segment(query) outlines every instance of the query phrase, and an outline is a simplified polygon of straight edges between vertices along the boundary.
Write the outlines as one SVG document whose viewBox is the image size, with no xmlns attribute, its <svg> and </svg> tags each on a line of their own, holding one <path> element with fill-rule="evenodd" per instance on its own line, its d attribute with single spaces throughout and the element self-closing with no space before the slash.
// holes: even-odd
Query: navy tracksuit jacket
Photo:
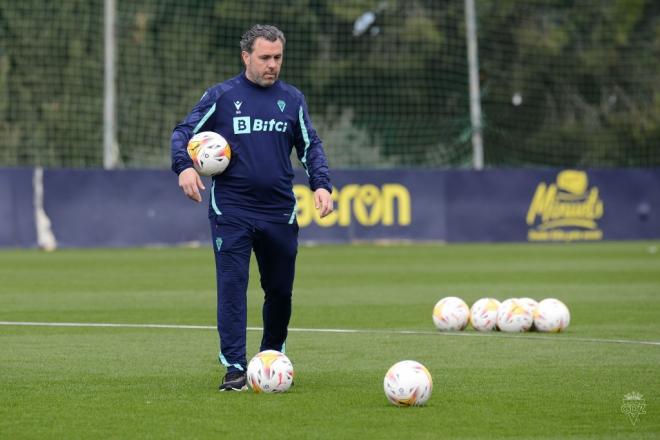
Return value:
<svg viewBox="0 0 660 440">
<path fill-rule="evenodd" d="M 246 295 L 251 251 L 254 250 L 259 267 L 261 285 L 266 295 L 263 308 L 264 332 L 260 349 L 284 350 L 291 309 L 291 298 L 295 269 L 298 229 L 296 218 L 296 200 L 291 186 L 294 174 L 290 157 L 293 147 L 307 173 L 311 190 L 322 188 L 331 191 L 327 162 L 321 142 L 312 126 L 303 94 L 294 87 L 278 80 L 270 87 L 262 87 L 250 81 L 242 74 L 209 88 L 185 119 L 174 130 L 171 141 L 172 169 L 178 174 L 193 165 L 186 148 L 189 140 L 196 132 L 213 131 L 225 136 L 232 149 L 232 160 L 225 172 L 213 178 L 209 208 L 216 267 L 218 308 L 217 313 L 220 342 L 220 361 L 230 370 L 244 370 L 246 366 Z"/>
</svg>

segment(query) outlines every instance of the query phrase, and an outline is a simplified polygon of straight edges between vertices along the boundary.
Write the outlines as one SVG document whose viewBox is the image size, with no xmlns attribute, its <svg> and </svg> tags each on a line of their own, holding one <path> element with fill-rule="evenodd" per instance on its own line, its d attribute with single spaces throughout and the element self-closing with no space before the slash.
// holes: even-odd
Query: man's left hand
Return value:
<svg viewBox="0 0 660 440">
<path fill-rule="evenodd" d="M 314 196 L 315 206 L 318 211 L 321 218 L 325 217 L 333 211 L 333 201 L 330 192 L 323 188 L 319 188 L 314 191 Z"/>
</svg>

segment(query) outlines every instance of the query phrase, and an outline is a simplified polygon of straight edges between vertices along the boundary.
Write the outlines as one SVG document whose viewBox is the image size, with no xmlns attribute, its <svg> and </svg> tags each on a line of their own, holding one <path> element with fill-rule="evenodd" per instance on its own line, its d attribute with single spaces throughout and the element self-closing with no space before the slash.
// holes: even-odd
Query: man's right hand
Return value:
<svg viewBox="0 0 660 440">
<path fill-rule="evenodd" d="M 203 183 L 199 175 L 195 169 L 191 167 L 186 169 L 179 174 L 179 186 L 187 197 L 199 203 L 202 201 L 200 190 L 205 190 Z"/>
</svg>

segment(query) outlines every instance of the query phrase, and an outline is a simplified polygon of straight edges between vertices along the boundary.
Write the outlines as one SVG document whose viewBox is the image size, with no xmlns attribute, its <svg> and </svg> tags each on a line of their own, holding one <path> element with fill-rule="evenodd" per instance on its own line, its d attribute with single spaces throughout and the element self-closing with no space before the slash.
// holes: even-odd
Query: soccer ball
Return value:
<svg viewBox="0 0 660 440">
<path fill-rule="evenodd" d="M 534 320 L 532 312 L 517 298 L 510 298 L 501 303 L 501 305 L 498 310 L 497 323 L 499 329 L 504 332 L 523 332 L 530 329 Z"/>
<path fill-rule="evenodd" d="M 194 167 L 201 176 L 215 176 L 225 171 L 231 159 L 231 149 L 225 138 L 216 132 L 206 131 L 195 134 L 188 143 L 187 150 L 193 162 Z"/>
<path fill-rule="evenodd" d="M 445 297 L 435 304 L 432 315 L 434 324 L 439 330 L 446 331 L 452 331 L 463 330 L 467 325 L 470 313 L 470 311 L 466 303 L 461 299 L 457 297 Z"/>
<path fill-rule="evenodd" d="M 534 316 L 534 324 L 537 330 L 543 332 L 560 332 L 566 329 L 570 322 L 570 312 L 566 305 L 558 299 L 550 298 L 543 300 L 539 303 Z"/>
<path fill-rule="evenodd" d="M 522 298 L 518 298 L 518 302 L 524 307 L 528 310 L 534 315 L 535 312 L 538 305 L 537 301 L 531 298 L 524 297 Z"/>
<path fill-rule="evenodd" d="M 499 309 L 501 303 L 497 299 L 491 298 L 481 298 L 473 304 L 470 310 L 470 321 L 473 328 L 479 331 L 488 331 L 496 329 L 498 309 Z"/>
<path fill-rule="evenodd" d="M 287 391 L 291 386 L 293 382 L 294 372 L 292 364 L 288 357 L 284 354 L 278 351 L 272 350 L 265 350 L 255 355 L 250 361 L 247 368 L 247 381 L 249 385 L 255 393 L 278 393 Z"/>
<path fill-rule="evenodd" d="M 384 391 L 387 398 L 391 403 L 397 406 L 420 406 L 425 404 L 431 396 L 433 385 L 432 378 L 427 368 L 417 361 L 409 360 L 404 360 L 397 363 L 390 367 L 385 376 L 384 381 Z"/>
<path fill-rule="evenodd" d="M 535 300 L 527 297 L 523 297 L 518 299 L 519 304 L 520 304 L 528 310 L 529 310 L 532 315 L 532 318 L 534 318 L 538 304 L 539 303 Z M 534 325 L 532 321 L 532 327 L 531 325 L 530 330 L 534 329 Z"/>
</svg>

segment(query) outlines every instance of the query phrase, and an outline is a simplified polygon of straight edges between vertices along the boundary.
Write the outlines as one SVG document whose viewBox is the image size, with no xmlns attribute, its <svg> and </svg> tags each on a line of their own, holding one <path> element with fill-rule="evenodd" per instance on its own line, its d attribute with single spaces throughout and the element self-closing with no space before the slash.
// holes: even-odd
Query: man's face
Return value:
<svg viewBox="0 0 660 440">
<path fill-rule="evenodd" d="M 267 40 L 260 37 L 255 40 L 252 54 L 244 51 L 240 54 L 246 67 L 246 75 L 248 79 L 263 87 L 269 87 L 278 79 L 283 59 L 283 47 L 282 43 L 279 39 L 273 42 Z"/>
</svg>

